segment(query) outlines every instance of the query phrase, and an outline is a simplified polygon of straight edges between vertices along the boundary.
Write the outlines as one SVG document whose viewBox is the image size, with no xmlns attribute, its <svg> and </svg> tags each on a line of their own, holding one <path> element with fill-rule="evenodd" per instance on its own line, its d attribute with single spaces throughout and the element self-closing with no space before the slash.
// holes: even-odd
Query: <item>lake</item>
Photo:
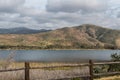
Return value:
<svg viewBox="0 0 120 80">
<path fill-rule="evenodd" d="M 110 60 L 110 58 L 111 60 L 110 55 L 114 53 L 119 53 L 120 55 L 120 50 L 0 50 L 0 59 L 7 59 L 7 58 L 10 54 L 14 54 L 14 59 L 17 61 L 33 61 L 48 62 L 77 62 L 88 61 L 90 59 L 97 61 Z"/>
</svg>

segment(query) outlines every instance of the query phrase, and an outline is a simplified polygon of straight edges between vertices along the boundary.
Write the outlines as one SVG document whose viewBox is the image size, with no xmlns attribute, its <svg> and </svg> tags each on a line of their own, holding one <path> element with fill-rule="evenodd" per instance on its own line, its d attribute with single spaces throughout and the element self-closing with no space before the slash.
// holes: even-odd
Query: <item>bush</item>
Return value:
<svg viewBox="0 0 120 80">
<path fill-rule="evenodd" d="M 120 71 L 120 64 L 109 64 L 108 72 Z M 112 59 L 111 60 L 115 62 L 118 61 L 120 61 L 120 54 L 114 53 L 116 54 L 112 54 L 111 57 Z"/>
</svg>

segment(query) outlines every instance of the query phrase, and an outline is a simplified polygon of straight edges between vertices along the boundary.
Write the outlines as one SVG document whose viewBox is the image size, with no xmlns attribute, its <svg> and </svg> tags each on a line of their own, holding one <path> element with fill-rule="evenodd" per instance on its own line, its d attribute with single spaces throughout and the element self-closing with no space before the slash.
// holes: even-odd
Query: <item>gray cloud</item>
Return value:
<svg viewBox="0 0 120 80">
<path fill-rule="evenodd" d="M 13 27 L 25 27 L 39 29 L 43 28 L 46 29 L 54 29 L 70 26 L 85 24 L 94 24 L 110 28 L 113 28 L 120 29 L 120 24 L 119 11 L 120 9 L 118 4 L 117 6 L 111 5 L 108 2 L 108 0 L 73 0 L 48 0 L 48 3 L 46 7 L 47 10 L 42 10 L 30 7 L 28 7 L 24 6 L 24 4 L 25 0 L 5 0 L 1 0 L 0 3 L 0 27 L 10 28 Z M 112 1 L 111 4 L 114 2 L 113 1 L 113 0 L 110 1 Z M 109 4 L 109 6 L 107 5 L 108 3 Z M 9 1 L 9 5 L 8 3 Z M 111 7 L 109 7 L 110 5 Z M 112 10 L 114 9 L 114 11 Z M 11 1 L 13 2 L 10 2 Z M 84 13 L 86 14 L 83 14 Z M 117 17 L 114 17 L 115 16 Z M 114 6 L 114 8 L 113 7 Z"/>
<path fill-rule="evenodd" d="M 22 7 L 17 8 L 16 11 L 22 16 L 36 16 L 41 14 L 41 11 L 37 9 L 28 7 L 20 6 Z"/>
<path fill-rule="evenodd" d="M 0 12 L 14 12 L 16 8 L 24 4 L 25 2 L 25 0 L 0 0 Z"/>
<path fill-rule="evenodd" d="M 48 11 L 55 12 L 76 12 L 80 11 L 87 12 L 93 12 L 106 10 L 108 6 L 108 4 L 107 6 L 108 0 L 48 0 L 47 6 L 46 6 Z"/>
</svg>

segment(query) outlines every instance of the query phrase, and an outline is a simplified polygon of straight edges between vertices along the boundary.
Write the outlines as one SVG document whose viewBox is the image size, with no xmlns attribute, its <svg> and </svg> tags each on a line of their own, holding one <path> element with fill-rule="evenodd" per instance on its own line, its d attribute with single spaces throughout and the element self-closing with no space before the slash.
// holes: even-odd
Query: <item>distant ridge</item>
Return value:
<svg viewBox="0 0 120 80">
<path fill-rule="evenodd" d="M 12 46 L 26 49 L 26 47 L 33 48 L 46 49 L 120 49 L 120 30 L 116 30 L 105 28 L 104 28 L 100 26 L 89 24 L 84 24 L 84 25 L 69 27 L 67 27 L 50 31 L 42 33 L 30 34 L 26 34 L 21 35 L 17 34 L 12 34 L 0 35 L 0 45 L 3 47 L 1 48 L 6 48 L 3 46 Z"/>
<path fill-rule="evenodd" d="M 40 30 L 31 29 L 23 27 L 18 27 L 20 28 L 12 28 L 8 29 L 0 28 L 0 34 L 32 34 L 44 32 L 51 31 L 49 30 L 42 29 Z"/>
</svg>

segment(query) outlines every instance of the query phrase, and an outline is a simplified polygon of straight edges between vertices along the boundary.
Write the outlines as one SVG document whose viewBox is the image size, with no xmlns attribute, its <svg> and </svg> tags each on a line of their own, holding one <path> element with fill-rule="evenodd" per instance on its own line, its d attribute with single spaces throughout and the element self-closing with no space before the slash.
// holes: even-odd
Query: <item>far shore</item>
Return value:
<svg viewBox="0 0 120 80">
<path fill-rule="evenodd" d="M 0 50 L 120 50 L 120 49 L 41 49 L 31 48 L 33 49 L 26 48 L 22 49 L 24 48 L 11 48 L 1 49 L 0 47 Z"/>
</svg>

